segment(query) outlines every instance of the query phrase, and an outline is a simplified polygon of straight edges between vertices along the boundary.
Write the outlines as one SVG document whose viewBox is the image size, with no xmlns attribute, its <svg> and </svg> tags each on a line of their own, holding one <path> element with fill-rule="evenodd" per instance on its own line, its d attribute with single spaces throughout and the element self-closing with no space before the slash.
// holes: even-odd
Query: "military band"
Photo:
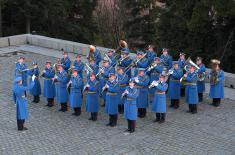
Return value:
<svg viewBox="0 0 235 155">
<path fill-rule="evenodd" d="M 101 104 L 100 100 L 101 98 L 105 104 L 104 110 L 110 119 L 107 125 L 112 127 L 117 126 L 118 114 L 122 114 L 128 123 L 128 127 L 127 132 L 133 133 L 135 129 L 137 117 L 141 118 L 145 117 L 150 104 L 151 110 L 156 116 L 154 122 L 165 123 L 167 104 L 167 98 L 170 98 L 170 107 L 177 109 L 180 105 L 180 98 L 185 87 L 185 101 L 189 107 L 189 112 L 193 114 L 197 114 L 197 107 L 199 102 L 203 102 L 203 94 L 205 90 L 205 81 L 208 76 L 210 80 L 210 91 L 209 96 L 212 100 L 212 105 L 219 107 L 221 100 L 224 96 L 223 84 L 224 80 L 224 73 L 220 68 L 220 61 L 215 59 L 211 60 L 211 70 L 208 75 L 204 64 L 201 57 L 197 57 L 196 64 L 189 58 L 185 61 L 185 54 L 181 52 L 177 61 L 173 61 L 166 48 L 162 49 L 162 55 L 158 58 L 152 45 L 148 46 L 146 53 L 140 50 L 137 51 L 136 55 L 133 59 L 125 41 L 121 41 L 119 47 L 116 51 L 110 50 L 106 52 L 102 61 L 101 58 L 101 54 L 95 46 L 89 45 L 89 55 L 87 56 L 88 62 L 81 61 L 81 54 L 77 54 L 72 64 L 67 51 L 63 51 L 63 57 L 53 64 L 49 60 L 45 62 L 45 67 L 41 74 L 36 62 L 32 63 L 32 68 L 28 69 L 24 62 L 24 57 L 20 56 L 15 68 L 15 79 L 13 89 L 13 94 L 14 100 L 17 105 L 17 120 L 18 130 L 26 130 L 23 124 L 28 115 L 27 108 L 26 90 L 29 90 L 34 99 L 35 104 L 41 101 L 39 97 L 41 93 L 40 78 L 43 78 L 43 95 L 46 99 L 48 108 L 54 106 L 54 98 L 61 106 L 60 111 L 65 112 L 68 110 L 68 104 L 73 111 L 73 115 L 77 116 L 81 115 L 83 101 L 85 102 L 85 111 L 91 114 L 89 120 L 96 121 Z M 28 77 L 32 77 L 29 81 L 29 88 L 27 84 Z M 83 100 L 83 94 L 86 94 L 86 99 Z M 103 64 L 100 66 L 101 60 Z M 86 72 L 86 76 L 82 73 Z"/>
</svg>

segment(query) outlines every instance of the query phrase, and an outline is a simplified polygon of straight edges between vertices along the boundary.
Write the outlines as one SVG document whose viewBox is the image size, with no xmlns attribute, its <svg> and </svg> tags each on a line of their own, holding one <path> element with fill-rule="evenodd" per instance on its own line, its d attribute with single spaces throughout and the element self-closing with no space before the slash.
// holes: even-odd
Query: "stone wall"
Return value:
<svg viewBox="0 0 235 155">
<path fill-rule="evenodd" d="M 65 51 L 75 53 L 80 53 L 83 55 L 87 55 L 88 53 L 88 46 L 90 45 L 75 42 L 58 39 L 43 36 L 37 35 L 27 34 L 23 34 L 21 35 L 17 35 L 13 36 L 5 37 L 0 38 L 0 47 L 15 46 L 26 44 L 28 44 L 43 47 L 57 50 L 61 50 L 63 48 Z M 225 73 L 225 86 L 227 87 L 234 88 L 235 86 L 235 74 L 227 73 Z M 97 47 L 101 52 L 105 52 L 109 50 L 108 48 L 101 47 Z"/>
</svg>

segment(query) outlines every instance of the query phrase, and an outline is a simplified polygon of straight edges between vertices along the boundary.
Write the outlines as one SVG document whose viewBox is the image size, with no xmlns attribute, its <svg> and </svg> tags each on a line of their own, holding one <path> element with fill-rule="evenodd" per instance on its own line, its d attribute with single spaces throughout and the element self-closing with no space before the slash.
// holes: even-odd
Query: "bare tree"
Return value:
<svg viewBox="0 0 235 155">
<path fill-rule="evenodd" d="M 125 33 L 123 30 L 125 24 L 128 18 L 126 9 L 127 10 L 125 6 L 121 1 L 122 0 L 98 0 L 97 5 L 94 11 L 93 12 L 93 16 L 94 20 L 98 27 L 98 28 L 101 38 L 103 46 L 116 48 L 115 47 L 117 46 L 120 39 L 125 39 Z"/>
</svg>

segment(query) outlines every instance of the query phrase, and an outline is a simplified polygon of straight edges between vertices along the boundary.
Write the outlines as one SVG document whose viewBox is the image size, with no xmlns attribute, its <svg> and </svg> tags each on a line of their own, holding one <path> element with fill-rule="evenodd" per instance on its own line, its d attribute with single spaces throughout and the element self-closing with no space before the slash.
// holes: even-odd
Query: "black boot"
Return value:
<svg viewBox="0 0 235 155">
<path fill-rule="evenodd" d="M 163 113 L 160 113 L 160 119 L 159 123 L 164 123 L 165 121 L 165 115 L 167 114 Z"/>
<path fill-rule="evenodd" d="M 74 113 L 72 113 L 72 115 L 79 116 L 80 115 L 79 112 L 79 108 L 77 107 L 75 108 L 74 109 Z"/>
<path fill-rule="evenodd" d="M 181 97 L 185 97 L 185 87 L 181 87 L 180 92 Z"/>
<path fill-rule="evenodd" d="M 106 124 L 106 126 L 111 126 L 111 125 L 113 121 L 113 116 L 111 115 L 109 115 L 109 123 Z"/>
<path fill-rule="evenodd" d="M 200 103 L 201 102 L 203 101 L 203 93 L 198 93 L 198 97 Z"/>
<path fill-rule="evenodd" d="M 63 112 L 66 112 L 68 110 L 67 103 L 68 102 L 63 103 L 64 107 L 63 105 L 64 109 L 63 107 Z"/>
<path fill-rule="evenodd" d="M 36 103 L 36 96 L 33 96 L 33 101 L 32 102 Z"/>
<path fill-rule="evenodd" d="M 58 110 L 62 112 L 64 108 L 64 107 L 63 103 L 59 104 L 61 105 L 61 108 Z"/>
<path fill-rule="evenodd" d="M 192 114 L 196 114 L 197 112 L 197 104 L 193 104 L 192 106 L 193 106 Z"/>
<path fill-rule="evenodd" d="M 217 107 L 220 105 L 221 101 L 221 99 L 219 98 L 214 99 L 216 100 L 216 101 L 214 106 Z"/>
<path fill-rule="evenodd" d="M 97 112 L 95 112 L 93 113 L 93 117 L 92 121 L 97 121 Z"/>
<path fill-rule="evenodd" d="M 146 108 L 143 108 L 142 111 L 142 118 L 146 116 Z"/>
<path fill-rule="evenodd" d="M 35 96 L 36 98 L 35 103 L 39 103 L 40 101 L 40 97 L 39 96 Z"/>
<path fill-rule="evenodd" d="M 173 107 L 174 105 L 174 99 L 171 99 L 171 105 L 170 103 L 169 107 Z"/>
<path fill-rule="evenodd" d="M 131 125 L 130 120 L 127 120 L 128 124 L 128 130 L 127 128 L 126 132 L 130 132 L 131 128 Z"/>
<path fill-rule="evenodd" d="M 187 112 L 191 113 L 192 111 L 192 104 L 187 105 L 189 106 L 189 111 Z"/>
<path fill-rule="evenodd" d="M 46 106 L 51 107 L 54 105 L 54 103 L 53 105 L 54 99 L 53 98 L 49 98 L 47 99 L 48 103 Z"/>
<path fill-rule="evenodd" d="M 22 131 L 23 129 L 23 120 L 17 119 L 17 123 L 18 131 Z"/>
<path fill-rule="evenodd" d="M 112 120 L 111 127 L 113 127 L 117 125 L 117 121 L 118 115 L 117 114 L 112 116 Z"/>
<path fill-rule="evenodd" d="M 160 113 L 156 113 L 156 120 L 155 118 L 154 122 L 159 122 L 160 120 Z"/>
<path fill-rule="evenodd" d="M 130 134 L 131 133 L 135 132 L 135 120 L 131 120 L 130 123 L 130 128 L 131 126 L 130 130 Z"/>
<path fill-rule="evenodd" d="M 179 99 L 175 99 L 174 103 L 175 101 L 174 105 L 174 109 L 178 109 L 179 107 Z"/>
<path fill-rule="evenodd" d="M 122 104 L 122 108 L 120 109 L 123 111 L 121 111 L 123 115 L 124 111 L 124 104 Z"/>
</svg>

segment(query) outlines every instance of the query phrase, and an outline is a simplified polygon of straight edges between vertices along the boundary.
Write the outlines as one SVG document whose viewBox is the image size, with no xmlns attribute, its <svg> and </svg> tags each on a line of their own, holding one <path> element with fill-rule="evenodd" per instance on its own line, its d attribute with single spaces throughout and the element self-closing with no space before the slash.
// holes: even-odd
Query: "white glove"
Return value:
<svg viewBox="0 0 235 155">
<path fill-rule="evenodd" d="M 32 81 L 34 81 L 36 77 L 34 74 L 32 77 Z"/>
<path fill-rule="evenodd" d="M 158 86 L 159 83 L 155 81 L 154 82 L 154 86 Z"/>
<path fill-rule="evenodd" d="M 139 83 L 139 81 L 138 77 L 136 77 L 134 78 L 136 83 Z"/>
<path fill-rule="evenodd" d="M 43 73 L 46 73 L 46 70 L 44 70 Z"/>
<path fill-rule="evenodd" d="M 54 79 L 57 79 L 58 77 L 59 76 L 55 75 Z"/>
<path fill-rule="evenodd" d="M 70 79 L 69 84 L 72 84 L 72 81 Z"/>
<path fill-rule="evenodd" d="M 109 88 L 109 85 L 105 84 L 107 85 L 104 87 Z"/>
<path fill-rule="evenodd" d="M 87 83 L 86 87 L 90 87 L 89 83 L 88 85 Z"/>
</svg>

